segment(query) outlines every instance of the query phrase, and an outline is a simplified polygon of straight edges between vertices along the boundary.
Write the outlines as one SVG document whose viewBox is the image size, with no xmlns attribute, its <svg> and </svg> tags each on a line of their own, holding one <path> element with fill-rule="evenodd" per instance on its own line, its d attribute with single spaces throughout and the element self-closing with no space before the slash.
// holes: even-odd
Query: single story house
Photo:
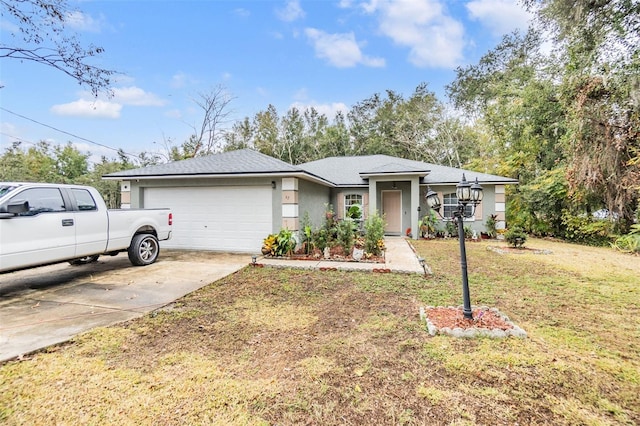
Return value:
<svg viewBox="0 0 640 426">
<path fill-rule="evenodd" d="M 439 193 L 443 206 L 441 213 L 447 215 L 457 202 L 455 190 L 464 172 L 469 182 L 479 181 L 484 189 L 484 198 L 467 224 L 478 232 L 484 231 L 485 218 L 492 213 L 498 215 L 498 227 L 505 227 L 505 185 L 517 184 L 517 180 L 509 178 L 382 155 L 327 158 L 295 166 L 250 149 L 243 149 L 201 157 L 107 174 L 104 179 L 121 181 L 122 208 L 145 208 L 168 207 L 174 211 L 174 230 L 172 239 L 163 243 L 163 247 L 172 248 L 258 253 L 265 237 L 282 229 L 299 230 L 301 219 L 307 214 L 313 225 L 319 227 L 329 204 L 341 219 L 354 203 L 361 207 L 365 217 L 376 212 L 385 216 L 387 235 L 405 235 L 407 229 L 411 227 L 413 237 L 417 238 L 418 221 L 427 211 L 425 196 L 429 187 Z"/>
</svg>

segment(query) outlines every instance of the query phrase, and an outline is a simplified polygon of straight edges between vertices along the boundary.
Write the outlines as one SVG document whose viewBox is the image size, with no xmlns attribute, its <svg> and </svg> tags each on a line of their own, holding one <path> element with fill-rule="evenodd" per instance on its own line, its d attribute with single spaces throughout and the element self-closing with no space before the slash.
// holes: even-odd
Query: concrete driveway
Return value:
<svg viewBox="0 0 640 426">
<path fill-rule="evenodd" d="M 164 250 L 156 263 L 145 267 L 133 267 L 124 252 L 114 257 L 103 256 L 96 263 L 79 266 L 72 266 L 66 263 L 0 275 L 0 362 L 15 358 L 50 345 L 66 341 L 80 333 L 99 326 L 106 326 L 131 319 L 166 305 L 191 292 L 237 271 L 251 262 L 251 255 L 246 255 L 200 252 L 172 251 Z"/>
</svg>

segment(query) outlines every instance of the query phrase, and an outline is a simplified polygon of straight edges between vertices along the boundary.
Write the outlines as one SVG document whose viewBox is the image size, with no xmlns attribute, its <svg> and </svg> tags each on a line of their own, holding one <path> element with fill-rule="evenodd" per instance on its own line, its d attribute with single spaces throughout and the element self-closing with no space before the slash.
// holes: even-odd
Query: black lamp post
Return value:
<svg viewBox="0 0 640 426">
<path fill-rule="evenodd" d="M 463 314 L 466 319 L 473 319 L 469 291 L 465 241 L 463 219 L 472 217 L 475 211 L 475 207 L 482 201 L 483 189 L 476 178 L 475 183 L 471 184 L 467 181 L 463 173 L 462 179 L 458 184 L 456 188 L 457 202 L 457 209 L 453 211 L 452 219 L 457 222 L 461 259 L 462 282 L 463 296 Z M 442 217 L 440 211 L 441 203 L 437 193 L 429 188 L 425 197 L 428 206 L 435 211 Z M 470 203 L 473 207 L 471 214 L 466 214 L 466 207 Z"/>
</svg>

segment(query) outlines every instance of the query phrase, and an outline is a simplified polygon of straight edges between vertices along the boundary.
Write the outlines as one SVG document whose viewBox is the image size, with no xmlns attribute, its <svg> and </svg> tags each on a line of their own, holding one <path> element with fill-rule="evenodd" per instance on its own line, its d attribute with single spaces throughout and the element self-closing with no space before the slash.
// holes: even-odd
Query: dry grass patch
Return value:
<svg viewBox="0 0 640 426">
<path fill-rule="evenodd" d="M 66 344 L 0 366 L 0 421 L 10 425 L 27 424 L 280 424 L 340 425 L 359 424 L 486 424 L 631 425 L 640 423 L 640 335 L 638 274 L 635 266 L 619 267 L 638 258 L 603 249 L 586 248 L 533 239 L 526 244 L 554 251 L 552 255 L 501 255 L 488 251 L 484 243 L 468 244 L 471 296 L 473 304 L 495 306 L 528 332 L 528 339 L 456 339 L 446 336 L 429 336 L 419 318 L 420 305 L 460 305 L 461 297 L 457 241 L 418 241 L 415 246 L 436 274 L 432 276 L 302 271 L 249 268 L 188 295 L 166 309 L 117 326 L 94 330 Z"/>
</svg>

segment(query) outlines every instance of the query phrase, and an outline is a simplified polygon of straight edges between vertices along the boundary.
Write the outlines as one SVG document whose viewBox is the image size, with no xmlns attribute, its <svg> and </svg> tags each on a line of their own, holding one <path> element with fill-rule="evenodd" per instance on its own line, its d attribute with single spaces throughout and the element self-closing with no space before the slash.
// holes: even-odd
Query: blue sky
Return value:
<svg viewBox="0 0 640 426">
<path fill-rule="evenodd" d="M 422 81 L 445 102 L 444 86 L 454 80 L 456 67 L 475 63 L 509 31 L 527 28 L 529 16 L 515 0 L 366 0 L 287 0 L 220 1 L 120 0 L 73 0 L 68 3 L 79 11 L 69 15 L 67 26 L 86 44 L 92 43 L 105 49 L 96 64 L 122 72 L 114 80 L 114 97 L 96 99 L 69 77 L 49 67 L 4 58 L 0 63 L 0 105 L 9 112 L 0 109 L 0 148 L 3 152 L 13 141 L 20 140 L 25 147 L 44 139 L 54 144 L 74 143 L 81 151 L 113 158 L 118 147 L 133 155 L 142 151 L 161 151 L 169 139 L 176 145 L 185 141 L 201 121 L 202 112 L 193 100 L 221 85 L 233 99 L 229 105 L 232 119 L 238 120 L 274 105 L 282 115 L 292 106 L 302 108 L 312 106 L 331 117 L 338 110 L 346 110 L 358 102 L 389 89 L 408 97 Z M 11 22 L 3 21 L 0 27 L 2 43 L 11 44 Z"/>
</svg>

